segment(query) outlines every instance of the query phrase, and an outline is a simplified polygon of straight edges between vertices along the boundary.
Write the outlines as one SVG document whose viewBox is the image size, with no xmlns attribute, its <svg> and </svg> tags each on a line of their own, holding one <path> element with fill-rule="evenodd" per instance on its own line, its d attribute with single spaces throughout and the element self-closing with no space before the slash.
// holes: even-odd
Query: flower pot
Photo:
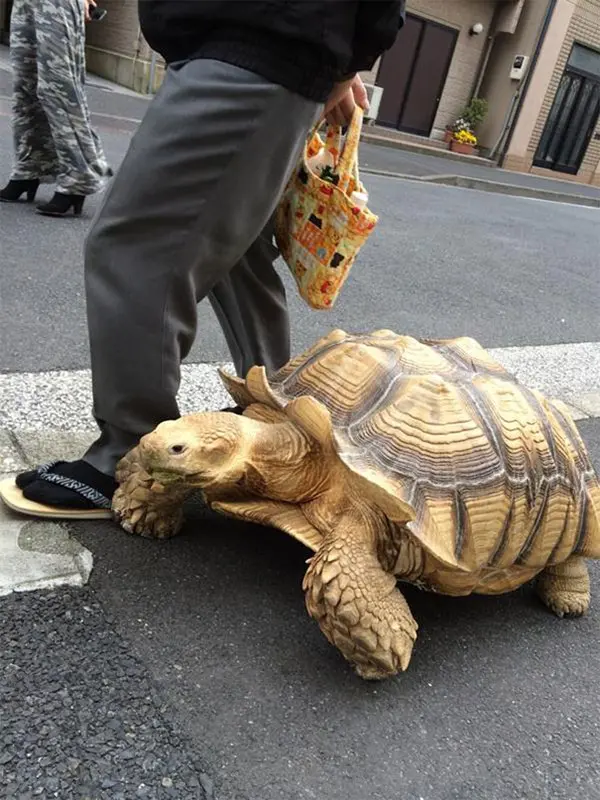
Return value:
<svg viewBox="0 0 600 800">
<path fill-rule="evenodd" d="M 444 142 L 449 143 L 452 141 L 453 135 L 452 129 L 446 129 L 444 135 Z"/>
<path fill-rule="evenodd" d="M 474 145 L 469 144 L 460 142 L 453 138 L 450 143 L 450 150 L 453 152 L 466 155 L 472 155 L 475 151 Z"/>
</svg>

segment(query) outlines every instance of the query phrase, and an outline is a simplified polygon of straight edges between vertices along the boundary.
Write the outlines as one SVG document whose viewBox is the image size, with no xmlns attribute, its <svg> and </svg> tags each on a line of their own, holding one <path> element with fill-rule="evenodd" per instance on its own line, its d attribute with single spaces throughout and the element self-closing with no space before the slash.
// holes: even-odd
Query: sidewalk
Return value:
<svg viewBox="0 0 600 800">
<path fill-rule="evenodd" d="M 485 167 L 496 167 L 495 162 L 478 155 L 470 155 L 457 153 L 450 150 L 446 144 L 438 140 L 412 134 L 407 134 L 392 128 L 387 128 L 375 125 L 365 125 L 362 134 L 362 140 L 368 143 L 407 151 L 422 155 L 431 155 L 462 163 L 470 163 Z"/>
<path fill-rule="evenodd" d="M 375 145 L 365 141 L 361 147 L 361 167 L 363 172 L 399 178 L 444 184 L 479 190 L 499 192 L 515 196 L 528 196 L 536 198 L 600 207 L 600 188 L 588 185 L 505 170 L 496 167 L 469 162 L 450 161 L 438 154 L 432 155 L 410 152 L 401 148 Z"/>
<path fill-rule="evenodd" d="M 518 172 L 498 168 L 495 162 L 481 157 L 458 154 L 450 151 L 444 143 L 376 126 L 365 127 L 362 137 L 364 145 L 377 147 L 379 154 L 379 160 L 385 160 L 384 148 L 401 152 L 400 156 L 391 154 L 387 158 L 392 170 L 399 168 L 403 160 L 408 162 L 410 176 L 428 177 L 431 181 L 434 175 L 439 178 L 460 178 L 468 180 L 440 180 L 436 182 L 468 188 L 486 188 L 482 186 L 475 186 L 474 182 L 493 181 L 515 189 L 524 188 L 553 192 L 560 194 L 600 199 L 600 187 L 577 183 L 560 177 L 561 173 L 551 177 L 537 175 L 527 172 Z M 411 169 L 415 164 L 420 164 L 420 170 Z M 416 157 L 408 159 L 408 154 Z"/>
</svg>

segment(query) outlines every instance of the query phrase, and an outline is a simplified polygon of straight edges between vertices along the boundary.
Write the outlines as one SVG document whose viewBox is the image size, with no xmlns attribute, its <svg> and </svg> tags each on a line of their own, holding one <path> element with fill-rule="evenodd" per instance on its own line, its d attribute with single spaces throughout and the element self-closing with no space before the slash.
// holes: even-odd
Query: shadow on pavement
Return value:
<svg viewBox="0 0 600 800">
<path fill-rule="evenodd" d="M 379 684 L 358 679 L 304 611 L 301 583 L 308 551 L 283 534 L 196 512 L 180 536 L 162 543 L 124 535 L 112 524 L 77 528 L 76 537 L 94 552 L 96 565 L 91 584 L 158 682 L 175 714 L 203 757 L 222 797 L 260 799 L 325 797 L 329 800 L 355 799 L 502 800 L 546 798 L 600 797 L 600 776 L 597 765 L 597 700 L 600 684 L 597 632 L 600 585 L 598 568 L 592 573 L 596 599 L 588 618 L 560 621 L 542 607 L 529 587 L 507 596 L 450 599 L 406 588 L 405 595 L 421 628 L 408 673 Z M 585 794 L 571 794 L 577 780 L 586 785 Z"/>
</svg>

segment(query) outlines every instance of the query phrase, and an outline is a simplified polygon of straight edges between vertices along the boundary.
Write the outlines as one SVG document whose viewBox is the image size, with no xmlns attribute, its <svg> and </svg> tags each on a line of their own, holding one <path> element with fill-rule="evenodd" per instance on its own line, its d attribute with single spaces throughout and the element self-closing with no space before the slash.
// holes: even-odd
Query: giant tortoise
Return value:
<svg viewBox="0 0 600 800">
<path fill-rule="evenodd" d="M 126 530 L 152 536 L 170 535 L 179 528 L 185 496 L 200 488 L 212 509 L 232 517 L 282 529 L 314 551 L 303 582 L 307 608 L 327 637 L 364 678 L 379 679 L 407 669 L 418 627 L 396 581 L 403 581 L 446 595 L 507 593 L 537 576 L 536 589 L 543 602 L 559 616 L 584 614 L 591 602 L 586 558 L 600 558 L 600 485 L 567 407 L 523 386 L 472 339 L 419 340 L 384 330 L 353 336 L 337 329 L 269 377 L 261 366 L 252 368 L 244 380 L 223 373 L 222 378 L 243 414 L 202 413 L 163 423 L 121 461 L 113 508 Z"/>
</svg>

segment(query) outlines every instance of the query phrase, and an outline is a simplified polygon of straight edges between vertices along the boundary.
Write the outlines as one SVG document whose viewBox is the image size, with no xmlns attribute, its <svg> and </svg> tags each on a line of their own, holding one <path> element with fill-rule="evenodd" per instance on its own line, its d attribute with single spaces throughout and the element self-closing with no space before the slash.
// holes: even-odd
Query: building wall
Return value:
<svg viewBox="0 0 600 800">
<path fill-rule="evenodd" d="M 488 101 L 488 116 L 478 130 L 478 136 L 481 147 L 488 151 L 498 144 L 507 120 L 508 113 L 519 89 L 519 83 L 510 79 L 510 71 L 516 54 L 532 57 L 550 0 L 527 0 L 523 4 L 514 32 L 499 32 L 495 36 L 479 94 Z"/>
<path fill-rule="evenodd" d="M 544 172 L 531 168 L 533 157 L 573 43 L 577 42 L 600 49 L 600 0 L 557 0 L 552 22 L 515 129 L 505 163 L 506 167 L 523 171 Z M 496 0 L 408 0 L 408 12 L 456 29 L 459 33 L 455 50 L 434 123 L 432 136 L 441 136 L 446 124 L 455 120 L 471 97 L 495 21 Z M 87 56 L 89 70 L 141 92 L 148 92 L 151 72 L 152 53 L 140 33 L 137 15 L 137 3 L 132 0 L 103 0 L 102 5 L 108 12 L 104 21 L 87 25 Z M 479 93 L 491 103 L 488 118 L 479 133 L 482 144 L 489 148 L 494 144 L 502 128 L 515 86 L 509 79 L 510 64 L 517 53 L 532 55 L 548 0 L 525 0 L 514 34 L 502 33 L 497 37 L 488 62 L 484 79 Z M 577 179 L 600 184 L 600 140 L 592 139 Z M 161 83 L 163 71 L 162 59 L 154 59 L 154 89 Z M 376 83 L 379 63 L 362 76 L 367 83 Z M 484 32 L 478 36 L 469 36 L 469 30 L 476 21 L 483 24 Z M 561 173 L 550 173 L 555 177 L 570 177 Z M 510 8 L 517 8 L 518 0 L 514 0 Z M 0 8 L 7 1 L 0 0 Z"/>
<path fill-rule="evenodd" d="M 456 47 L 434 124 L 440 134 L 447 123 L 457 117 L 469 98 L 497 0 L 453 0 L 447 3 L 440 0 L 408 0 L 408 12 L 439 22 L 460 31 Z M 88 68 L 93 72 L 121 84 L 142 92 L 147 91 L 150 74 L 151 51 L 139 31 L 137 15 L 137 3 L 131 0 L 103 0 L 102 5 L 109 12 L 102 22 L 88 25 L 87 43 Z M 467 33 L 474 22 L 481 22 L 485 29 L 484 34 L 472 37 Z M 369 73 L 363 73 L 363 79 L 369 83 L 376 83 L 379 61 Z M 162 78 L 163 69 L 162 61 L 158 58 L 154 84 L 156 89 Z"/>
<path fill-rule="evenodd" d="M 441 135 L 446 124 L 452 121 L 460 114 L 470 97 L 496 4 L 496 0 L 453 0 L 447 3 L 440 0 L 408 0 L 408 11 L 418 16 L 433 20 L 459 31 L 457 43 L 434 123 L 433 135 Z M 103 0 L 102 5 L 109 12 L 102 22 L 88 24 L 87 43 L 88 68 L 93 72 L 121 84 L 142 92 L 149 90 L 151 51 L 139 31 L 137 15 L 137 3 L 132 0 Z M 162 81 L 163 67 L 161 59 L 156 59 L 153 89 Z M 476 21 L 484 24 L 484 34 L 477 36 L 469 36 L 469 29 Z M 363 74 L 364 81 L 375 84 L 379 65 L 377 63 L 372 71 Z"/>
<path fill-rule="evenodd" d="M 442 134 L 446 126 L 457 118 L 470 99 L 496 6 L 495 0 L 455 0 L 443 3 L 438 0 L 409 0 L 408 10 L 416 15 L 431 19 L 458 30 L 459 34 L 454 54 L 440 101 L 433 128 L 433 134 Z M 477 36 L 470 36 L 469 30 L 477 21 L 484 25 L 484 32 Z"/>
<path fill-rule="evenodd" d="M 504 165 L 509 168 L 583 182 L 600 184 L 600 141 L 592 137 L 585 156 L 577 176 L 532 167 L 533 158 L 574 42 L 600 50 L 600 0 L 559 0 L 556 11 L 559 20 L 568 21 L 568 25 L 564 25 L 560 43 L 556 38 L 560 31 L 555 25 L 554 37 L 548 43 L 556 52 L 555 58 L 548 58 L 538 66 L 524 105 L 525 120 L 520 120 L 521 130 L 518 125 Z M 539 93 L 537 105 L 533 90 L 533 83 L 537 78 L 538 90 L 543 87 L 544 91 Z M 600 121 L 596 128 L 595 133 L 600 133 Z M 533 120 L 530 106 L 536 111 Z"/>
<path fill-rule="evenodd" d="M 140 32 L 137 11 L 137 3 L 132 0 L 102 0 L 101 6 L 107 10 L 107 16 L 100 22 L 92 22 L 87 25 L 87 64 L 89 70 L 115 82 L 140 92 L 148 91 L 152 53 Z"/>
</svg>

